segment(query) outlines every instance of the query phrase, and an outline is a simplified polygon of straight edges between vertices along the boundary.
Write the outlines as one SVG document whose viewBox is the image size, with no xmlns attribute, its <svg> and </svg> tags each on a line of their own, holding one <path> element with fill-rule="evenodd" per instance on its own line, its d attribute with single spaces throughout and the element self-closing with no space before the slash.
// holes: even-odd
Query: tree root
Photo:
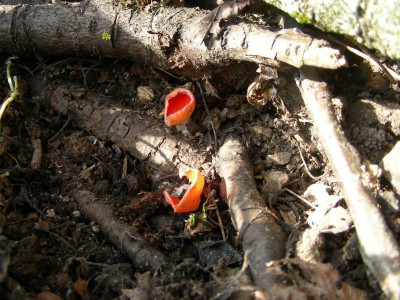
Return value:
<svg viewBox="0 0 400 300">
<path fill-rule="evenodd" d="M 58 86 L 52 94 L 51 99 L 51 107 L 59 113 L 66 114 L 80 126 L 91 132 L 96 136 L 108 139 L 115 143 L 116 145 L 129 152 L 137 158 L 145 161 L 152 167 L 156 168 L 167 174 L 175 173 L 190 168 L 199 168 L 201 165 L 209 160 L 205 152 L 196 149 L 188 139 L 167 132 L 164 125 L 160 121 L 150 119 L 146 116 L 140 116 L 131 109 L 122 107 L 112 103 L 111 99 L 99 94 L 88 94 L 85 99 L 74 99 L 71 92 L 74 87 Z"/>
<path fill-rule="evenodd" d="M 137 269 L 142 272 L 149 271 L 153 272 L 162 267 L 167 267 L 168 265 L 166 257 L 160 252 L 146 244 L 146 242 L 131 228 L 125 224 L 117 220 L 113 214 L 111 207 L 100 203 L 99 199 L 91 192 L 87 191 L 78 191 L 73 195 L 77 202 L 89 218 L 98 223 L 102 231 L 113 243 L 117 247 L 122 251 L 125 252 Z"/>
<path fill-rule="evenodd" d="M 340 180 L 346 203 L 349 209 L 355 225 L 363 259 L 379 282 L 382 289 L 390 299 L 400 299 L 400 248 L 387 225 L 370 191 L 371 181 L 371 174 L 364 170 L 357 152 L 346 139 L 330 106 L 332 97 L 326 83 L 320 81 L 315 69 L 306 68 L 301 71 L 301 77 L 298 84 L 307 108 L 313 120 L 314 126 L 318 132 L 319 140 L 323 146 L 337 178 Z"/>
<path fill-rule="evenodd" d="M 203 39 L 209 29 L 210 19 L 215 13 L 192 8 L 160 7 L 153 10 L 141 9 L 134 10 L 124 9 L 113 4 L 111 0 L 92 0 L 72 4 L 0 6 L 0 48 L 3 52 L 21 55 L 92 55 L 104 57 L 132 59 L 136 61 L 147 63 L 159 68 L 173 70 L 179 73 L 198 78 L 202 74 L 213 74 L 217 67 L 226 66 L 229 62 L 248 61 L 259 63 L 277 60 L 299 67 L 306 65 L 335 69 L 348 64 L 339 50 L 332 48 L 328 42 L 312 38 L 305 34 L 293 31 L 272 32 L 259 25 L 242 23 L 238 25 L 229 24 L 221 29 L 218 39 L 213 39 L 204 44 Z"/>
<path fill-rule="evenodd" d="M 239 233 L 246 256 L 247 255 L 249 266 L 253 280 L 258 287 L 268 290 L 275 284 L 280 282 L 280 278 L 267 272 L 268 266 L 268 262 L 282 258 L 284 254 L 284 247 L 286 238 L 283 230 L 277 223 L 270 211 L 267 209 L 261 196 L 257 191 L 252 170 L 248 158 L 246 149 L 241 143 L 240 138 L 233 136 L 229 136 L 220 149 L 218 155 L 217 171 L 222 179 L 221 190 L 221 195 L 229 206 L 233 223 Z"/>
</svg>

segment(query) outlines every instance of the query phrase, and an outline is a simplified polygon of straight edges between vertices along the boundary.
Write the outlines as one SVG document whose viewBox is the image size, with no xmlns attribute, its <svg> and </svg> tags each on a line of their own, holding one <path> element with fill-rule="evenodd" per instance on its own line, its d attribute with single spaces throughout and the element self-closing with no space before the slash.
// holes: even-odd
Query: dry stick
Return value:
<svg viewBox="0 0 400 300">
<path fill-rule="evenodd" d="M 0 48 L 2 52 L 17 54 L 21 56 L 38 55 L 89 55 L 125 59 L 129 59 L 150 64 L 157 68 L 197 77 L 202 73 L 207 74 L 214 73 L 217 66 L 225 66 L 230 62 L 235 64 L 239 61 L 263 62 L 267 59 L 282 61 L 297 67 L 309 65 L 333 69 L 346 65 L 346 60 L 339 50 L 332 48 L 330 44 L 323 40 L 314 39 L 308 35 L 292 31 L 278 32 L 270 31 L 265 27 L 243 22 L 239 25 L 231 24 L 222 25 L 222 30 L 218 38 L 212 39 L 206 46 L 202 41 L 208 29 L 211 12 L 193 8 L 161 7 L 154 11 L 121 9 L 113 4 L 113 0 L 92 0 L 79 3 L 25 6 L 0 5 Z M 102 39 L 102 33 L 114 33 L 113 41 Z"/>
<path fill-rule="evenodd" d="M 245 254 L 247 255 L 249 266 L 253 280 L 258 287 L 265 289 L 269 289 L 276 283 L 280 283 L 280 279 L 275 276 L 267 273 L 267 262 L 279 259 L 284 256 L 285 243 L 285 235 L 282 228 L 278 225 L 270 212 L 266 209 L 264 201 L 256 188 L 254 177 L 245 147 L 238 136 L 229 135 L 219 150 L 217 166 L 217 171 L 222 179 L 221 190 L 222 197 L 229 207 L 233 222 L 240 236 Z"/>
<path fill-rule="evenodd" d="M 314 209 L 318 208 L 317 207 L 309 201 L 303 197 L 302 197 L 296 193 L 291 190 L 287 188 L 284 188 L 284 190 L 293 195 L 304 202 L 305 203 Z"/>
<path fill-rule="evenodd" d="M 198 168 L 209 159 L 204 151 L 194 148 L 191 142 L 186 138 L 175 135 L 171 133 L 167 133 L 165 125 L 159 121 L 153 120 L 147 116 L 141 116 L 131 109 L 117 105 L 109 98 L 100 94 L 88 94 L 85 99 L 78 99 L 74 100 L 70 92 L 70 88 L 64 86 L 60 86 L 53 91 L 43 89 L 45 94 L 51 94 L 51 107 L 59 113 L 66 114 L 76 123 L 98 137 L 107 138 L 123 149 L 129 152 L 140 160 L 144 160 L 151 166 L 158 169 L 167 174 L 177 173 L 181 170 L 189 168 Z M 45 95 L 44 98 L 50 98 Z"/>
<path fill-rule="evenodd" d="M 372 186 L 367 173 L 362 171 L 359 155 L 346 139 L 340 128 L 330 103 L 332 98 L 326 83 L 320 81 L 315 69 L 309 68 L 301 71 L 301 77 L 298 83 L 306 106 L 312 117 L 314 126 L 318 132 L 319 140 L 323 146 L 337 178 L 340 180 L 345 199 L 355 225 L 362 255 L 364 261 L 377 279 L 384 293 L 391 299 L 400 299 L 400 249 L 377 205 L 376 200 L 372 197 L 369 186 Z"/>
<path fill-rule="evenodd" d="M 146 244 L 142 239 L 133 239 L 126 235 L 127 232 L 132 233 L 132 228 L 117 219 L 113 214 L 112 208 L 108 205 L 102 204 L 92 192 L 86 191 L 79 191 L 74 194 L 74 197 L 88 217 L 98 223 L 103 233 L 112 241 L 114 245 L 127 254 L 135 267 L 140 271 L 149 271 L 154 272 L 161 267 L 169 265 L 166 258 L 162 253 Z M 130 235 L 135 236 L 135 233 Z"/>
<path fill-rule="evenodd" d="M 327 36 L 328 40 L 338 44 L 343 47 L 347 49 L 349 51 L 359 56 L 364 59 L 371 64 L 377 66 L 386 76 L 391 83 L 397 83 L 400 79 L 400 75 L 398 74 L 390 68 L 381 63 L 378 58 L 368 51 L 364 46 L 360 44 L 359 47 L 364 51 L 361 51 L 337 39 L 332 36 Z"/>
</svg>

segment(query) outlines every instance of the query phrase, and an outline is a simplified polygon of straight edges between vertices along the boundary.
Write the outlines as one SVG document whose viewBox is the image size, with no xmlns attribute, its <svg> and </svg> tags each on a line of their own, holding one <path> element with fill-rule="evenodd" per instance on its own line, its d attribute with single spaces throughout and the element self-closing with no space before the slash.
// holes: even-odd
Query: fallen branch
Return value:
<svg viewBox="0 0 400 300">
<path fill-rule="evenodd" d="M 251 168 L 246 149 L 241 143 L 240 138 L 233 136 L 229 136 L 220 149 L 218 155 L 217 171 L 222 179 L 221 190 L 221 195 L 227 203 L 231 213 L 233 223 L 239 233 L 245 253 L 247 256 L 249 266 L 253 280 L 258 287 L 268 290 L 275 284 L 280 282 L 279 278 L 267 272 L 268 267 L 267 263 L 273 260 L 281 259 L 284 255 L 284 247 L 286 238 L 282 228 L 279 226 L 271 213 L 266 207 L 263 199 L 256 189 L 253 173 Z"/>
<path fill-rule="evenodd" d="M 159 7 L 149 11 L 145 9 L 129 10 L 113 5 L 111 0 L 90 0 L 79 3 L 46 5 L 24 5 L 12 6 L 0 5 L 0 48 L 2 52 L 28 56 L 37 55 L 92 55 L 104 57 L 132 59 L 153 65 L 158 68 L 170 70 L 193 77 L 198 77 L 201 73 L 214 74 L 217 66 L 226 66 L 230 62 L 249 61 L 258 63 L 276 59 L 298 67 L 306 65 L 335 69 L 346 65 L 346 60 L 339 50 L 332 48 L 328 42 L 316 39 L 304 34 L 293 31 L 274 32 L 255 24 L 226 25 L 222 30 L 218 39 L 212 39 L 205 45 L 203 39 L 208 29 L 211 12 L 191 8 Z"/>
<path fill-rule="evenodd" d="M 157 120 L 153 120 L 146 116 L 142 116 L 138 114 L 131 109 L 119 106 L 113 103 L 112 99 L 100 94 L 91 93 L 84 99 L 74 99 L 71 92 L 74 87 L 58 86 L 52 94 L 51 99 L 51 106 L 56 112 L 67 115 L 80 126 L 99 137 L 105 138 L 110 140 L 123 149 L 129 152 L 137 158 L 147 162 L 150 166 L 158 169 L 167 174 L 175 173 L 190 168 L 198 168 L 208 160 L 206 153 L 196 149 L 188 139 L 167 132 L 166 127 L 163 123 Z M 42 91 L 46 94 L 51 93 L 50 87 L 47 91 Z"/>
<path fill-rule="evenodd" d="M 78 191 L 73 195 L 77 202 L 89 218 L 98 223 L 102 231 L 113 243 L 117 247 L 127 255 L 138 270 L 142 272 L 149 271 L 153 272 L 162 267 L 167 267 L 168 263 L 166 257 L 160 252 L 146 244 L 146 242 L 131 228 L 125 224 L 117 220 L 113 214 L 110 206 L 100 203 L 100 201 L 92 192 L 86 191 Z"/>
<path fill-rule="evenodd" d="M 359 155 L 346 139 L 341 129 L 330 105 L 332 97 L 326 84 L 318 79 L 315 69 L 310 68 L 301 70 L 301 77 L 298 83 L 306 106 L 313 120 L 314 126 L 318 132 L 319 140 L 323 146 L 337 178 L 340 180 L 345 199 L 355 225 L 363 259 L 378 281 L 385 294 L 391 299 L 400 299 L 400 248 L 387 225 L 370 190 L 371 185 L 370 174 L 366 171 L 362 171 Z"/>
</svg>

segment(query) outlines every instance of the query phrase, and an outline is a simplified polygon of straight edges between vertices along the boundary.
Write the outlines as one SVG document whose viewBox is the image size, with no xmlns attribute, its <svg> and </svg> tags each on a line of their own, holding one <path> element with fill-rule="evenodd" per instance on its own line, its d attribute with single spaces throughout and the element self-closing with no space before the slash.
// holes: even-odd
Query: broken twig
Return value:
<svg viewBox="0 0 400 300">
<path fill-rule="evenodd" d="M 121 222 L 113 215 L 111 207 L 100 203 L 96 196 L 92 192 L 86 191 L 77 191 L 74 195 L 76 200 L 88 217 L 98 223 L 102 231 L 121 251 L 125 252 L 132 262 L 135 267 L 140 271 L 149 271 L 154 272 L 161 267 L 168 265 L 166 257 L 160 252 L 152 248 L 140 239 L 133 239 L 126 235 L 127 232 L 132 232 L 132 229 L 125 224 Z"/>
<path fill-rule="evenodd" d="M 384 218 L 379 209 L 377 204 L 370 191 L 371 183 L 369 173 L 363 172 L 359 156 L 353 146 L 346 140 L 330 105 L 332 97 L 328 89 L 327 84 L 319 80 L 316 70 L 312 68 L 301 69 L 301 76 L 298 82 L 305 104 L 313 120 L 314 126 L 318 133 L 319 139 L 324 148 L 336 177 L 340 180 L 345 199 L 355 225 L 363 260 L 373 273 L 387 297 L 391 299 L 400 299 L 400 248 L 387 225 Z"/>
<path fill-rule="evenodd" d="M 107 138 L 123 149 L 128 151 L 140 160 L 145 160 L 150 166 L 158 169 L 167 174 L 177 173 L 181 170 L 192 168 L 198 168 L 208 160 L 205 152 L 192 147 L 192 143 L 188 139 L 171 134 L 166 132 L 165 125 L 156 120 L 141 116 L 129 108 L 119 106 L 113 103 L 112 99 L 100 94 L 88 94 L 84 100 L 80 99 L 73 100 L 70 91 L 73 87 L 60 86 L 52 93 L 51 102 L 52 108 L 59 113 L 66 114 L 80 126 L 91 132 L 98 137 Z M 44 93 L 51 93 L 51 90 Z"/>
<path fill-rule="evenodd" d="M 249 266 L 253 280 L 257 286 L 264 289 L 268 289 L 281 281 L 276 276 L 268 273 L 267 263 L 273 260 L 281 259 L 284 255 L 285 243 L 285 235 L 283 230 L 277 223 L 273 216 L 266 208 L 263 199 L 257 190 L 252 170 L 248 158 L 246 149 L 238 137 L 229 135 L 219 150 L 217 166 L 217 171 L 222 179 L 221 188 L 221 193 L 223 198 L 227 203 L 231 212 L 232 220 L 240 236 L 245 254 L 247 255 Z"/>
</svg>

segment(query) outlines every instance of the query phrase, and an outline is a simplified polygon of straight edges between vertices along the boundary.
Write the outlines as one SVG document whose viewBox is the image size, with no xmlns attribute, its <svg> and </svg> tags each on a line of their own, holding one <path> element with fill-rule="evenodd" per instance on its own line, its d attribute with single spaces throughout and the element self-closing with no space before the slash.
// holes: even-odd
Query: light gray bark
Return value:
<svg viewBox="0 0 400 300">
<path fill-rule="evenodd" d="M 0 52 L 8 54 L 45 56 L 52 55 L 90 55 L 103 57 L 131 59 L 149 64 L 162 69 L 167 69 L 193 77 L 197 77 L 215 72 L 216 68 L 241 61 L 263 62 L 267 59 L 282 61 L 297 67 L 308 65 L 334 69 L 346 65 L 346 61 L 339 50 L 332 48 L 327 42 L 313 38 L 304 34 L 292 32 L 272 32 L 261 26 L 252 24 L 226 25 L 218 38 L 208 41 L 206 46 L 203 40 L 209 26 L 208 17 L 210 12 L 192 8 L 160 7 L 152 9 L 131 10 L 112 5 L 109 1 L 90 0 L 76 4 L 70 4 L 5 6 L 0 4 Z"/>
<path fill-rule="evenodd" d="M 275 6 L 297 19 L 301 23 L 309 23 L 325 31 L 346 35 L 351 37 L 359 43 L 369 48 L 377 50 L 384 55 L 393 59 L 400 59 L 400 0 L 394 0 L 387 1 L 381 0 L 304 0 L 300 1 L 294 0 L 262 0 L 265 2 Z"/>
<path fill-rule="evenodd" d="M 331 101 L 332 97 L 326 84 L 319 79 L 315 69 L 302 69 L 300 79 L 298 83 L 306 106 L 312 118 L 314 126 L 318 133 L 320 143 L 324 148 L 336 176 L 340 181 L 347 205 L 355 225 L 363 259 L 378 281 L 382 289 L 389 299 L 400 299 L 400 248 L 378 207 L 377 203 L 370 190 L 372 174 L 365 170 L 367 166 L 362 167 L 361 161 L 357 152 L 346 139 L 339 125 L 331 107 Z"/>
</svg>

